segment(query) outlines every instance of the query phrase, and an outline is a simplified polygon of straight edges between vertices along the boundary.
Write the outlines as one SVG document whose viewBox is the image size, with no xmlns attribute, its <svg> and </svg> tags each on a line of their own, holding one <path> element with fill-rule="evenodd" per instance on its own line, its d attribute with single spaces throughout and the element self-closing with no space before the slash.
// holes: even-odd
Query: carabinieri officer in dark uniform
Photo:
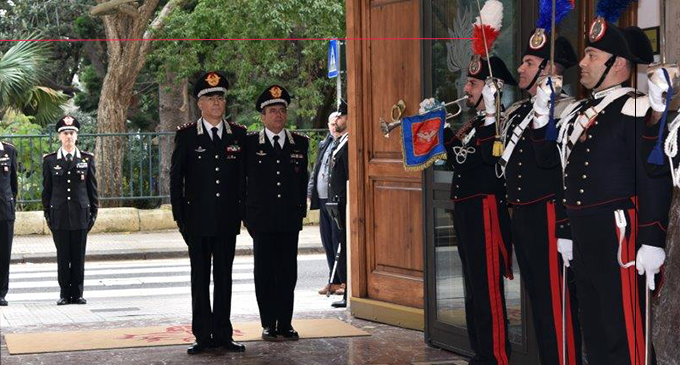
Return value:
<svg viewBox="0 0 680 365">
<path fill-rule="evenodd" d="M 476 352 L 472 362 L 483 364 L 507 364 L 510 357 L 510 342 L 508 338 L 503 276 L 512 277 L 511 257 L 510 224 L 503 182 L 496 174 L 497 156 L 493 156 L 492 150 L 495 139 L 495 96 L 499 91 L 484 84 L 490 74 L 486 60 L 474 57 L 469 66 L 467 83 L 464 90 L 468 97 L 467 104 L 479 114 L 454 134 L 449 127 L 444 130 L 447 150 L 447 161 L 453 169 L 453 177 L 451 185 L 451 198 L 454 203 L 454 222 L 465 283 L 465 306 L 468 333 L 472 349 Z M 494 55 L 490 60 L 494 77 L 501 79 L 506 85 L 516 85 L 515 81 L 502 60 Z"/>
<path fill-rule="evenodd" d="M 637 27 L 620 28 L 598 16 L 591 24 L 584 57 L 580 62 L 581 74 L 580 83 L 592 92 L 591 97 L 572 104 L 564 110 L 558 141 L 561 147 L 561 157 L 564 168 L 564 200 L 573 235 L 573 259 L 571 267 L 575 275 L 583 332 L 589 365 L 621 365 L 645 363 L 644 336 L 644 307 L 645 279 L 638 276 L 635 265 L 650 271 L 652 279 L 665 258 L 664 250 L 671 197 L 671 185 L 667 176 L 652 179 L 643 167 L 647 158 L 641 151 L 643 132 L 651 117 L 648 98 L 626 85 L 637 64 L 649 64 L 653 59 L 651 45 L 645 34 Z M 534 130 L 534 137 L 540 139 L 546 133 L 544 128 Z M 652 365 L 657 362 L 652 351 Z"/>
<path fill-rule="evenodd" d="M 208 72 L 196 81 L 194 92 L 202 116 L 198 121 L 181 125 L 177 129 L 171 162 L 170 179 L 173 216 L 188 246 L 191 268 L 192 316 L 192 331 L 197 341 L 186 351 L 191 355 L 200 353 L 211 347 L 221 347 L 230 352 L 245 352 L 245 346 L 233 341 L 233 330 L 230 318 L 232 287 L 232 266 L 235 253 L 236 237 L 241 229 L 240 200 L 244 182 L 244 148 L 246 132 L 244 126 L 224 120 L 226 106 L 225 94 L 229 86 L 226 77 L 216 72 Z M 211 259 L 214 282 L 213 305 L 212 312 L 210 305 L 210 291 Z"/>
<path fill-rule="evenodd" d="M 78 121 L 71 116 L 65 116 L 57 122 L 56 127 L 61 143 L 59 151 L 43 156 L 43 183 L 42 202 L 47 223 L 52 232 L 57 251 L 58 271 L 58 280 L 60 288 L 60 298 L 56 305 L 75 304 L 87 304 L 83 297 L 84 265 L 87 234 L 96 221 L 98 206 L 98 195 L 94 155 L 88 152 L 81 151 L 75 146 L 80 125 Z"/>
<path fill-rule="evenodd" d="M 14 228 L 16 198 L 18 190 L 17 179 L 17 152 L 14 146 L 5 142 L 0 142 L 0 306 L 7 306 L 8 304 L 5 298 L 8 291 L 9 275 L 9 270 Z"/>
<path fill-rule="evenodd" d="M 520 87 L 528 92 L 533 97 L 514 103 L 507 111 L 507 117 L 504 121 L 505 141 L 504 153 L 499 162 L 505 176 L 508 202 L 513 208 L 512 225 L 512 238 L 524 286 L 530 299 L 540 361 L 543 364 L 561 364 L 563 347 L 562 310 L 562 261 L 558 251 L 558 241 L 571 239 L 571 233 L 562 201 L 562 169 L 558 159 L 547 163 L 540 159 L 541 151 L 535 150 L 530 133 L 535 112 L 533 101 L 539 88 L 539 77 L 549 71 L 550 45 L 549 34 L 538 28 L 527 43 L 522 62 L 518 70 Z M 576 289 L 571 276 L 567 300 L 566 327 L 567 365 L 581 364 L 581 341 L 577 301 L 574 295 L 568 295 Z M 557 37 L 555 44 L 556 73 L 560 74 L 577 63 L 576 55 L 569 41 L 563 37 Z M 563 93 L 557 100 L 554 115 L 558 115 L 574 99 Z M 554 142 L 549 147 L 557 151 Z M 547 117 L 549 112 L 541 110 Z"/>
<path fill-rule="evenodd" d="M 308 150 L 309 142 L 307 137 L 285 129 L 287 118 L 287 109 L 291 100 L 288 90 L 278 85 L 271 85 L 258 98 L 256 108 L 260 113 L 264 129 L 248 135 L 246 141 L 246 203 L 245 222 L 254 242 L 254 274 L 256 294 L 263 330 L 262 336 L 264 340 L 274 341 L 281 340 L 297 340 L 299 336 L 291 324 L 297 275 L 297 253 L 299 232 L 302 228 L 302 221 L 306 214 L 306 194 L 308 178 Z"/>
</svg>

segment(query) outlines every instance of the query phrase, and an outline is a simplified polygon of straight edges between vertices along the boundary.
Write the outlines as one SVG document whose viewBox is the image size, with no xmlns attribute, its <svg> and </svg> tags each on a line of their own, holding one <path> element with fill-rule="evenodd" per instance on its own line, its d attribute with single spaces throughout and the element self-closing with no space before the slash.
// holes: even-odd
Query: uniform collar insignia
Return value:
<svg viewBox="0 0 680 365">
<path fill-rule="evenodd" d="M 612 92 L 616 91 L 616 90 L 621 88 L 622 86 L 619 84 L 604 90 L 597 92 L 592 93 L 592 99 L 600 99 L 605 97 Z"/>
<path fill-rule="evenodd" d="M 60 170 L 63 168 L 59 165 L 55 165 L 54 168 L 56 170 Z"/>
<path fill-rule="evenodd" d="M 205 149 L 201 146 L 199 146 L 196 150 L 195 148 L 195 152 L 201 153 L 206 151 L 206 149 Z"/>
<path fill-rule="evenodd" d="M 261 156 L 265 156 L 266 154 L 267 153 L 262 150 L 261 150 L 257 152 L 256 155 Z"/>
</svg>

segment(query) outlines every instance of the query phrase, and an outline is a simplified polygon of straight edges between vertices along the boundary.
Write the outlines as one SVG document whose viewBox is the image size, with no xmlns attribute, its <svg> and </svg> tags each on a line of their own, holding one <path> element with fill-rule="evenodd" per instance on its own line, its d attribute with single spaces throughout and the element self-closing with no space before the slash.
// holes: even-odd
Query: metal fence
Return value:
<svg viewBox="0 0 680 365">
<path fill-rule="evenodd" d="M 111 164 L 114 160 L 112 152 L 104 150 L 95 156 L 100 195 L 100 199 L 104 201 L 110 200 L 123 201 L 123 205 L 144 208 L 149 208 L 157 206 L 169 198 L 169 176 L 170 156 L 174 143 L 174 132 L 132 132 L 134 133 L 78 134 L 78 149 L 95 153 L 95 145 L 103 139 L 117 138 L 123 147 L 122 159 L 120 160 L 121 186 L 114 190 L 118 192 L 110 196 L 105 195 L 108 170 L 112 171 Z M 18 180 L 19 190 L 17 200 L 17 210 L 37 210 L 42 209 L 40 198 L 42 190 L 42 160 L 44 154 L 56 151 L 61 146 L 57 134 L 1 136 L 2 139 L 14 145 L 18 152 Z M 320 129 L 296 130 L 310 136 L 310 170 L 315 159 L 318 144 L 326 135 L 328 130 Z"/>
</svg>

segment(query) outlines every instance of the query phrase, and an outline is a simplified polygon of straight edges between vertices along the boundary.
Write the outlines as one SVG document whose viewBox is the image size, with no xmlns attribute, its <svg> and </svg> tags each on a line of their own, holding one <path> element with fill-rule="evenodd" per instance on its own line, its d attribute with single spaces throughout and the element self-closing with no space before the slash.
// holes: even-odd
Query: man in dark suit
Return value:
<svg viewBox="0 0 680 365">
<path fill-rule="evenodd" d="M 280 85 L 272 85 L 261 94 L 256 104 L 256 108 L 261 114 L 261 120 L 264 125 L 262 130 L 248 135 L 246 141 L 246 176 L 247 180 L 245 194 L 246 207 L 245 222 L 254 242 L 254 270 L 256 294 L 263 330 L 262 336 L 264 340 L 272 341 L 283 340 L 296 340 L 300 337 L 291 324 L 293 311 L 294 293 L 297 277 L 297 253 L 299 232 L 302 228 L 302 221 L 306 214 L 306 194 L 308 179 L 308 137 L 285 129 L 287 118 L 287 109 L 291 99 L 287 90 Z"/>
<path fill-rule="evenodd" d="M 9 269 L 14 228 L 16 196 L 18 191 L 17 178 L 17 152 L 14 146 L 5 142 L 0 142 L 0 306 L 7 306 L 8 304 L 5 298 L 8 291 L 9 275 Z"/>
<path fill-rule="evenodd" d="M 60 287 L 60 298 L 56 305 L 75 304 L 87 304 L 83 297 L 84 265 L 87 234 L 95 223 L 98 210 L 98 195 L 94 155 L 88 152 L 81 151 L 75 146 L 80 125 L 76 119 L 70 116 L 65 116 L 57 122 L 56 127 L 61 143 L 59 151 L 43 156 L 43 183 L 42 202 L 47 223 L 52 233 L 57 250 L 58 272 L 58 280 Z"/>
<path fill-rule="evenodd" d="M 348 165 L 349 160 L 348 151 L 348 136 L 347 105 L 343 100 L 338 109 L 339 116 L 336 120 L 335 131 L 339 136 L 334 143 L 332 147 L 329 182 L 329 201 L 337 204 L 337 209 L 336 224 L 339 231 L 338 238 L 334 246 L 334 252 L 338 252 L 338 245 L 341 245 L 340 255 L 336 270 L 341 282 L 346 285 L 347 281 L 346 262 L 347 240 L 346 214 L 347 196 L 347 189 L 346 184 L 349 177 Z M 345 288 L 343 292 L 343 299 L 339 301 L 332 303 L 332 307 L 343 308 L 347 306 L 347 292 Z"/>
<path fill-rule="evenodd" d="M 325 251 L 329 269 L 329 278 L 333 267 L 335 258 L 335 252 L 333 248 L 338 239 L 338 230 L 333 220 L 329 214 L 325 206 L 328 199 L 328 181 L 330 169 L 330 156 L 332 151 L 331 147 L 336 137 L 335 126 L 335 122 L 339 114 L 335 110 L 328 118 L 328 124 L 329 132 L 325 139 L 319 143 L 316 161 L 311 177 L 308 184 L 307 196 L 310 201 L 310 211 L 319 209 L 319 224 L 321 240 Z M 317 292 L 322 295 L 326 295 L 329 291 L 332 294 L 341 289 L 341 282 L 338 275 L 334 275 L 329 284 Z"/>
<path fill-rule="evenodd" d="M 232 352 L 244 352 L 246 347 L 233 341 L 233 330 L 230 318 L 232 283 L 232 267 L 235 251 L 236 237 L 240 232 L 241 219 L 239 206 L 243 179 L 243 153 L 246 131 L 243 126 L 225 120 L 227 81 L 224 76 L 216 72 L 208 72 L 195 83 L 194 92 L 202 117 L 197 121 L 179 126 L 175 138 L 175 145 L 171 160 L 170 181 L 173 216 L 188 246 L 191 268 L 192 316 L 192 331 L 197 341 L 186 351 L 191 355 L 200 353 L 211 347 L 218 346 Z M 213 296 L 213 310 L 211 311 L 209 290 L 212 258 L 213 264 L 214 291 Z"/>
</svg>

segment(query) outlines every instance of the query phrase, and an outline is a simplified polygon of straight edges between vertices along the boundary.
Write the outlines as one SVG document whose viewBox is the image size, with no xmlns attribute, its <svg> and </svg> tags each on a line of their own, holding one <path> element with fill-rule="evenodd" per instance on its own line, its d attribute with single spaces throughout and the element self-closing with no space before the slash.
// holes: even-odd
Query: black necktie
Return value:
<svg viewBox="0 0 680 365">
<path fill-rule="evenodd" d="M 281 152 L 282 151 L 279 142 L 278 142 L 280 137 L 278 135 L 274 135 L 276 136 L 273 136 L 274 146 L 274 150 L 277 155 L 279 155 Z"/>
<path fill-rule="evenodd" d="M 70 153 L 69 152 L 66 156 L 66 158 L 67 162 L 71 162 L 72 160 L 72 154 Z"/>
<path fill-rule="evenodd" d="M 212 139 L 214 144 L 216 145 L 220 142 L 220 138 L 218 134 L 218 128 L 216 127 L 214 127 L 210 130 L 212 130 Z"/>
</svg>

